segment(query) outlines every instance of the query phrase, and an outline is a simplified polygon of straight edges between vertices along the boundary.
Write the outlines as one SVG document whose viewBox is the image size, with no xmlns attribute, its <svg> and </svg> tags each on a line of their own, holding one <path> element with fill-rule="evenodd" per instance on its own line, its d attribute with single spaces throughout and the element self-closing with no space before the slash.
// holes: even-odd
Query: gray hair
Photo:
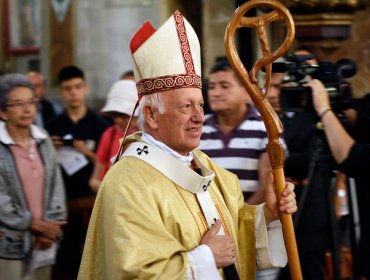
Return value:
<svg viewBox="0 0 370 280">
<path fill-rule="evenodd" d="M 145 131 L 145 121 L 144 116 L 142 112 L 144 106 L 148 106 L 154 109 L 157 109 L 160 114 L 164 114 L 165 112 L 165 107 L 164 102 L 165 104 L 164 95 L 159 92 L 157 93 L 150 94 L 148 95 L 144 95 L 141 100 L 138 109 L 138 123 L 140 130 Z"/>
<path fill-rule="evenodd" d="M 34 86 L 30 80 L 28 79 L 26 75 L 17 73 L 12 73 L 10 74 L 6 74 L 0 77 L 0 107 L 1 109 L 5 108 L 8 101 L 9 94 L 15 89 L 20 87 L 24 87 L 30 89 L 32 92 L 34 97 L 35 95 L 35 90 Z"/>
</svg>

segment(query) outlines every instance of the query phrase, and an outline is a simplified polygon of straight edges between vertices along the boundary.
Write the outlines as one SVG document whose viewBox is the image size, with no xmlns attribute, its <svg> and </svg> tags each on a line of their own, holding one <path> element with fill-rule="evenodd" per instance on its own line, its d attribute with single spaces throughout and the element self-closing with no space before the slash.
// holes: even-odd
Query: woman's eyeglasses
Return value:
<svg viewBox="0 0 370 280">
<path fill-rule="evenodd" d="M 25 101 L 20 101 L 12 103 L 10 103 L 6 104 L 6 107 L 10 107 L 22 109 L 29 106 L 38 106 L 39 102 L 40 101 L 36 98 L 33 99 Z"/>
</svg>

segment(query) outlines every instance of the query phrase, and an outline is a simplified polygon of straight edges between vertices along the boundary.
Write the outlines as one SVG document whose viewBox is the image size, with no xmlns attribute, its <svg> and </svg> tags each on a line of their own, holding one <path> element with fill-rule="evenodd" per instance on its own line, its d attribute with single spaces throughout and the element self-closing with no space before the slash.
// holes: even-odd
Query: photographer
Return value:
<svg viewBox="0 0 370 280">
<path fill-rule="evenodd" d="M 323 188 L 324 183 L 322 178 L 320 169 L 315 169 L 314 176 L 308 181 L 309 172 L 313 154 L 316 149 L 316 137 L 314 129 L 314 121 L 312 115 L 307 111 L 296 112 L 286 111 L 284 106 L 281 102 L 281 94 L 284 94 L 288 86 L 283 79 L 286 73 L 274 72 L 271 78 L 271 86 L 267 96 L 270 103 L 278 114 L 284 126 L 283 138 L 287 146 L 288 153 L 284 165 L 284 170 L 287 181 L 292 182 L 296 185 L 297 200 L 300 206 L 299 210 L 301 214 L 294 216 L 297 243 L 302 271 L 303 276 L 305 280 L 324 280 L 325 261 L 324 256 L 327 249 L 331 247 L 330 236 L 330 231 L 326 203 L 326 188 Z M 286 267 L 280 274 L 278 279 L 283 280 L 290 279 L 289 271 Z"/>
<path fill-rule="evenodd" d="M 359 200 L 359 210 L 361 226 L 361 234 L 359 246 L 359 254 L 358 259 L 360 263 L 360 275 L 365 279 L 370 279 L 370 246 L 369 242 L 370 232 L 370 223 L 366 214 L 370 213 L 370 178 L 367 177 L 370 169 L 370 142 L 358 144 L 346 131 L 331 108 L 328 91 L 319 80 L 313 79 L 306 84 L 312 88 L 313 104 L 315 109 L 319 116 L 324 127 L 325 135 L 333 156 L 343 172 L 356 179 L 356 184 Z M 358 121 L 369 117 L 357 112 L 356 115 L 357 119 L 356 123 L 361 123 Z M 370 122 L 368 120 L 367 127 Z"/>
</svg>

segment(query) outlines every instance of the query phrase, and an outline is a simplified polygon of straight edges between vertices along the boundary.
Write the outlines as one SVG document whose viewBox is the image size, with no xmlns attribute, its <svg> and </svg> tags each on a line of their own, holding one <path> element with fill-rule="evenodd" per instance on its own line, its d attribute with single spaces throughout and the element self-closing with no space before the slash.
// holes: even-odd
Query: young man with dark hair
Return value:
<svg viewBox="0 0 370 280">
<path fill-rule="evenodd" d="M 79 262 L 79 254 L 75 254 L 83 244 L 85 237 L 89 215 L 94 203 L 95 195 L 89 186 L 89 180 L 93 170 L 95 158 L 95 151 L 101 136 L 103 132 L 109 125 L 106 120 L 87 107 L 85 99 L 89 91 L 83 71 L 75 66 L 67 66 L 60 71 L 58 77 L 60 94 L 65 101 L 66 107 L 63 113 L 47 124 L 46 128 L 51 136 L 59 155 L 67 196 L 69 212 L 69 222 L 65 231 L 65 238 L 62 248 L 61 254 L 65 253 L 68 255 L 60 258 L 64 260 L 69 258 L 77 267 Z"/>
<path fill-rule="evenodd" d="M 64 179 L 66 184 L 68 199 L 72 199 L 86 197 L 93 195 L 88 185 L 88 181 L 90 177 L 95 159 L 95 150 L 99 141 L 101 134 L 109 124 L 101 117 L 86 106 L 85 98 L 88 94 L 89 88 L 85 80 L 84 73 L 80 69 L 75 66 L 67 66 L 60 71 L 58 76 L 60 93 L 66 104 L 65 112 L 49 123 L 46 128 L 52 137 L 55 146 L 62 152 L 66 150 L 75 152 L 79 157 L 74 157 L 75 160 L 80 159 L 87 163 L 80 167 L 73 162 L 62 162 Z M 71 165 L 76 168 L 70 170 Z"/>
</svg>

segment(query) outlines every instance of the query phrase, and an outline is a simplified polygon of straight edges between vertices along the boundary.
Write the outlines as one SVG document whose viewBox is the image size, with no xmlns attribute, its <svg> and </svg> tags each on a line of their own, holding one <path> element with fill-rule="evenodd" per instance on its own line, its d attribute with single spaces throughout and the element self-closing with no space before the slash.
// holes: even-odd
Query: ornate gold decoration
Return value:
<svg viewBox="0 0 370 280">
<path fill-rule="evenodd" d="M 341 40 L 350 37 L 350 28 L 354 20 L 354 14 L 356 10 L 366 7 L 370 4 L 370 0 L 289 0 L 278 0 L 282 3 L 292 12 L 296 28 L 296 35 L 297 39 L 321 39 L 337 39 Z"/>
<path fill-rule="evenodd" d="M 333 14 L 325 13 L 321 13 L 317 14 L 312 14 L 302 15 L 298 14 L 294 15 L 293 16 L 295 22 L 295 26 L 305 26 L 324 25 L 329 26 L 334 25 L 350 25 L 353 23 L 354 17 L 352 14 L 341 14 L 337 13 Z"/>
<path fill-rule="evenodd" d="M 370 0 L 300 0 L 302 1 L 296 0 L 280 0 L 280 2 L 284 4 L 287 8 L 291 9 L 295 13 L 305 13 L 309 12 L 328 11 L 338 11 L 347 13 L 369 5 Z"/>
<path fill-rule="evenodd" d="M 350 37 L 350 32 L 351 26 L 354 20 L 354 14 L 332 13 L 315 13 L 313 14 L 297 14 L 293 15 L 295 25 L 296 29 L 296 39 L 344 39 Z"/>
</svg>

